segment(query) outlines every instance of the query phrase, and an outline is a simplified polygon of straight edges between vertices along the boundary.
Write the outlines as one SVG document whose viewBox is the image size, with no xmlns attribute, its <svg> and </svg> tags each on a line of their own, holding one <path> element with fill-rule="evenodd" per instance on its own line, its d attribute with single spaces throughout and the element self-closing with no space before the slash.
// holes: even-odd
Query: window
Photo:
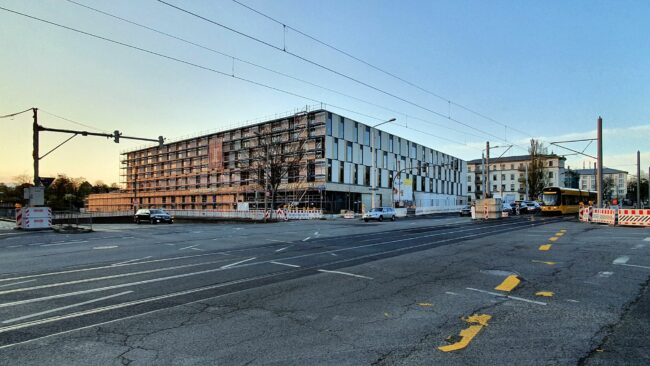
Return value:
<svg viewBox="0 0 650 366">
<path fill-rule="evenodd" d="M 511 164 L 510 169 L 515 169 L 514 164 Z"/>
<path fill-rule="evenodd" d="M 333 141 L 333 145 L 332 158 L 334 159 L 338 159 L 338 138 L 334 138 Z"/>
<path fill-rule="evenodd" d="M 327 159 L 327 180 L 328 182 L 332 182 L 332 163 L 331 159 Z"/>
<path fill-rule="evenodd" d="M 510 187 L 510 191 L 515 191 L 515 184 L 511 184 Z"/>
<path fill-rule="evenodd" d="M 383 155 L 382 168 L 387 169 L 388 161 L 388 157 L 387 152 L 383 152 Z"/>
<path fill-rule="evenodd" d="M 471 192 L 472 191 L 472 187 L 470 186 L 468 186 L 468 192 Z"/>
<path fill-rule="evenodd" d="M 365 128 L 364 135 L 364 144 L 366 145 L 370 145 L 370 127 L 366 126 Z"/>
<path fill-rule="evenodd" d="M 380 131 L 378 131 L 377 134 L 375 145 L 377 149 L 381 149 L 382 147 L 382 132 Z"/>
<path fill-rule="evenodd" d="M 493 175 L 493 181 L 496 181 L 497 179 L 497 175 L 495 175 L 497 174 Z"/>
<path fill-rule="evenodd" d="M 332 113 L 328 113 L 326 124 L 326 135 L 332 136 Z"/>
<path fill-rule="evenodd" d="M 515 174 L 511 174 L 510 179 L 510 180 L 514 180 L 515 178 Z"/>
<path fill-rule="evenodd" d="M 501 179 L 502 181 L 506 179 L 506 175 L 505 174 L 501 174 Z"/>
<path fill-rule="evenodd" d="M 344 168 L 345 164 L 343 162 L 339 162 L 339 181 L 340 183 L 344 183 Z"/>
<path fill-rule="evenodd" d="M 548 176 L 549 178 L 553 178 L 553 172 L 548 172 Z"/>
<path fill-rule="evenodd" d="M 410 157 L 415 158 L 416 158 L 417 147 L 415 143 L 411 143 Z"/>
<path fill-rule="evenodd" d="M 346 151 L 346 161 L 352 162 L 352 142 L 347 142 Z"/>
<path fill-rule="evenodd" d="M 554 166 L 553 165 L 553 161 L 551 160 L 549 160 L 548 165 L 550 167 Z"/>
<path fill-rule="evenodd" d="M 346 138 L 345 137 L 345 130 L 344 117 L 340 117 L 338 128 L 338 136 L 342 139 Z"/>
<path fill-rule="evenodd" d="M 497 190 L 497 185 L 493 185 L 493 191 L 496 192 Z"/>
<path fill-rule="evenodd" d="M 351 183 L 353 184 L 357 184 L 358 178 L 358 166 L 357 164 L 353 164 L 351 167 Z"/>
<path fill-rule="evenodd" d="M 369 186 L 370 186 L 370 167 L 366 166 L 365 168 L 364 181 L 364 185 Z"/>
<path fill-rule="evenodd" d="M 389 135 L 389 152 L 391 152 L 392 154 L 394 147 L 394 139 L 393 135 Z"/>
<path fill-rule="evenodd" d="M 316 165 L 314 160 L 308 160 L 307 165 L 307 181 L 309 182 L 313 182 L 315 181 L 316 169 Z"/>
<path fill-rule="evenodd" d="M 358 133 L 359 135 L 358 126 L 358 122 L 355 122 L 354 125 L 354 132 L 353 141 L 356 143 L 358 143 Z"/>
</svg>

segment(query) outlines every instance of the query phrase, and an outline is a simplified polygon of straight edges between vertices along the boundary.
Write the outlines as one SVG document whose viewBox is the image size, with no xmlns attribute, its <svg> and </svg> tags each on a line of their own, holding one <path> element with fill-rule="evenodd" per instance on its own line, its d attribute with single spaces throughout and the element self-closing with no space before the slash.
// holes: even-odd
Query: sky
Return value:
<svg viewBox="0 0 650 366">
<path fill-rule="evenodd" d="M 650 165 L 650 27 L 650 1 L 387 1 L 237 0 L 289 26 L 285 27 L 230 0 L 169 0 L 165 1 L 267 43 L 256 41 L 153 0 L 128 1 L 62 0 L 0 0 L 0 7 L 9 9 L 188 62 L 196 67 L 46 24 L 0 9 L 0 116 L 35 107 L 39 108 L 39 123 L 47 127 L 123 133 L 132 136 L 175 139 L 317 105 L 371 126 L 394 117 L 398 120 L 380 127 L 387 131 L 466 160 L 479 158 L 487 140 L 494 146 L 514 146 L 491 150 L 491 156 L 525 154 L 529 138 L 539 138 L 555 153 L 571 154 L 548 143 L 596 137 L 596 120 L 602 115 L 604 131 L 604 165 L 635 173 L 636 151 L 640 149 L 642 171 L 647 172 Z M 141 146 L 142 142 L 78 136 L 41 160 L 41 176 L 65 175 L 110 183 L 120 181 L 120 153 Z M 0 120 L 0 182 L 11 182 L 16 175 L 32 174 L 32 116 L 31 112 Z M 198 47 L 81 7 L 79 3 L 203 46 Z M 70 136 L 58 133 L 42 132 L 40 149 L 43 154 Z M 409 82 L 403 82 L 297 33 L 294 28 Z M 593 159 L 569 155 L 566 163 L 574 168 L 593 165 Z M 566 145 L 595 156 L 595 145 L 583 142 Z M 305 83 L 244 63 L 249 62 L 311 83 Z M 311 64 L 288 53 L 313 61 L 339 74 Z"/>
</svg>

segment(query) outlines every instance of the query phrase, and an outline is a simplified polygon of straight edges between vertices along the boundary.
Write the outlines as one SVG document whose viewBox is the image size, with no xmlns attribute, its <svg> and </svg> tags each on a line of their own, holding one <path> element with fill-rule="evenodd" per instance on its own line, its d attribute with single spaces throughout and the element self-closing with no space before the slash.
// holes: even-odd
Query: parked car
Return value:
<svg viewBox="0 0 650 366">
<path fill-rule="evenodd" d="M 471 216 L 471 205 L 466 205 L 461 209 L 460 214 L 461 218 L 463 216 Z"/>
<path fill-rule="evenodd" d="M 385 219 L 389 219 L 395 222 L 396 218 L 396 211 L 391 207 L 377 207 L 379 208 L 374 208 L 370 210 L 363 215 L 363 221 L 367 222 L 371 220 L 383 221 Z"/>
<path fill-rule="evenodd" d="M 502 206 L 502 212 L 507 212 L 508 214 L 512 214 L 513 210 L 513 209 L 510 203 L 503 203 Z"/>
<path fill-rule="evenodd" d="M 527 212 L 530 213 L 537 213 L 541 211 L 541 206 L 535 201 L 523 201 L 527 206 Z"/>
<path fill-rule="evenodd" d="M 142 222 L 148 222 L 152 224 L 156 224 L 162 222 L 173 224 L 173 217 L 163 210 L 161 209 L 139 209 L 134 216 L 134 222 L 138 224 Z"/>
</svg>

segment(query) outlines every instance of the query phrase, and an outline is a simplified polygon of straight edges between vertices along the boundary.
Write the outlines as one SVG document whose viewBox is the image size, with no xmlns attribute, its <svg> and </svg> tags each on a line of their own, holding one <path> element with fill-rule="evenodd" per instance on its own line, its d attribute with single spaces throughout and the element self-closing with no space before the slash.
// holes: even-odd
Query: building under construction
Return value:
<svg viewBox="0 0 650 366">
<path fill-rule="evenodd" d="M 242 210 L 285 207 L 322 209 L 326 212 L 338 213 L 343 209 L 358 211 L 370 208 L 373 195 L 376 206 L 417 207 L 450 207 L 464 204 L 467 196 L 466 176 L 467 166 L 464 161 L 322 109 L 314 109 L 254 124 L 122 153 L 121 177 L 125 189 L 117 193 L 93 194 L 88 197 L 87 211 L 119 211 L 140 208 Z M 376 152 L 373 170 L 372 149 Z"/>
</svg>

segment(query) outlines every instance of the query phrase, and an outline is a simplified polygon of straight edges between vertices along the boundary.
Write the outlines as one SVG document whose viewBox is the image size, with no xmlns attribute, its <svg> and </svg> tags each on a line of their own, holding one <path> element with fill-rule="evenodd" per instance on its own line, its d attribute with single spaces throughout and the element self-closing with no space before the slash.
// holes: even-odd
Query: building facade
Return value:
<svg viewBox="0 0 650 366">
<path fill-rule="evenodd" d="M 464 204 L 467 196 L 467 163 L 459 159 L 323 109 L 318 109 L 231 130 L 223 131 L 156 146 L 125 152 L 121 158 L 124 190 L 116 193 L 94 194 L 88 198 L 88 211 L 130 210 L 141 207 L 159 207 L 169 209 L 264 209 L 264 187 L 271 167 L 264 163 L 280 155 L 279 161 L 286 162 L 299 155 L 299 161 L 282 176 L 273 199 L 276 207 L 321 208 L 326 212 L 338 213 L 343 209 L 360 211 L 371 207 L 373 179 L 375 183 L 375 206 L 418 207 L 449 207 Z M 372 151 L 374 146 L 376 167 L 373 171 Z"/>
<path fill-rule="evenodd" d="M 500 197 L 507 201 L 522 200 L 527 200 L 532 198 L 526 196 L 527 192 L 526 188 L 527 180 L 526 176 L 527 168 L 531 162 L 530 155 L 520 155 L 507 157 L 495 158 L 489 160 L 489 169 L 485 169 L 489 176 L 486 179 L 491 194 L 495 197 Z M 552 154 L 543 156 L 544 173 L 547 180 L 547 186 L 564 187 L 565 159 L 566 158 Z M 468 185 L 468 199 L 472 201 L 483 196 L 483 163 L 482 159 L 476 159 L 467 162 L 468 166 L 468 174 L 466 178 Z"/>
<path fill-rule="evenodd" d="M 610 180 L 611 183 L 609 196 L 605 195 L 611 198 L 625 199 L 627 195 L 627 180 L 628 172 L 610 168 L 603 168 L 603 181 Z M 583 190 L 587 190 L 596 191 L 596 169 L 579 169 L 575 171 L 579 176 L 579 187 Z"/>
</svg>

